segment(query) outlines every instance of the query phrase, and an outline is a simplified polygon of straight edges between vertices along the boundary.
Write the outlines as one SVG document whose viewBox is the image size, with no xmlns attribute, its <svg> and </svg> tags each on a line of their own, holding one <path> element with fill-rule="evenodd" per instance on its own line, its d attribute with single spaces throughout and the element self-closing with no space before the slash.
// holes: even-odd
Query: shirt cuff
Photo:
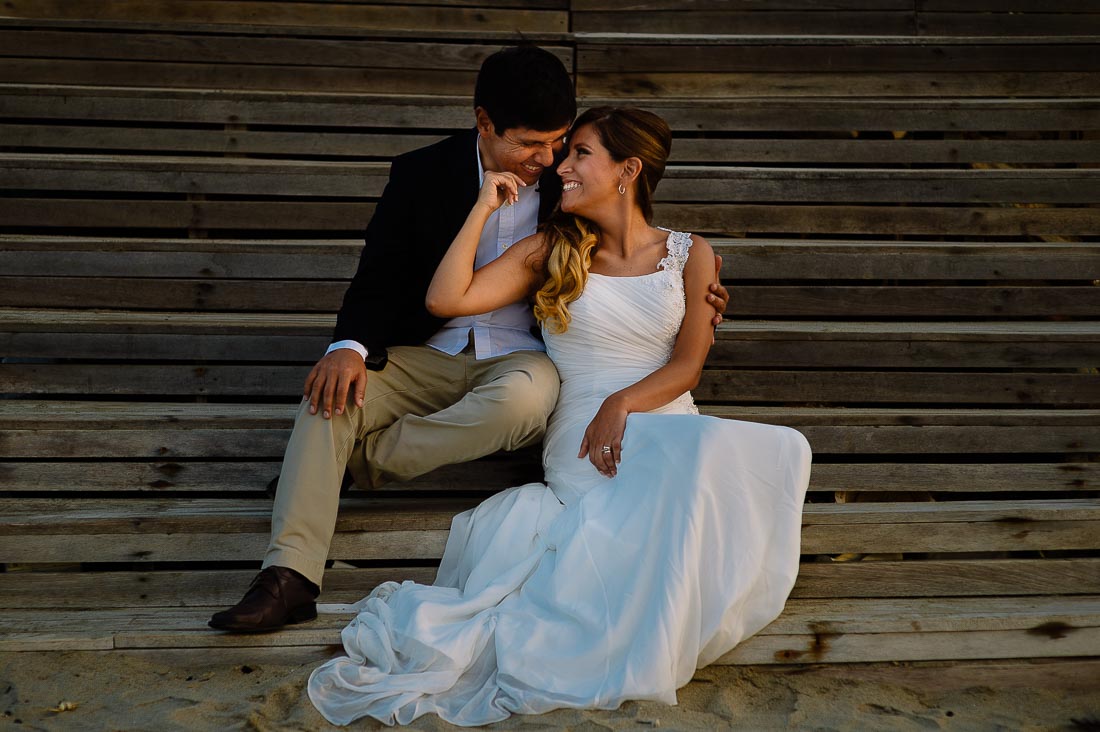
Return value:
<svg viewBox="0 0 1100 732">
<path fill-rule="evenodd" d="M 360 355 L 365 360 L 368 355 L 368 349 L 358 342 L 353 340 L 343 340 L 331 344 L 326 351 L 325 355 L 339 349 L 349 349 L 354 351 Z"/>
</svg>

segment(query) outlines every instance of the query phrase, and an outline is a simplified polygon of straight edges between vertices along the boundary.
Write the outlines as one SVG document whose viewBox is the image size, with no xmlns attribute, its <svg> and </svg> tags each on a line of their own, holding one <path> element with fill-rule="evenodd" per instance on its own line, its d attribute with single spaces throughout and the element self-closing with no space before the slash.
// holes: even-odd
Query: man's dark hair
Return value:
<svg viewBox="0 0 1100 732">
<path fill-rule="evenodd" d="M 483 62 L 477 78 L 474 97 L 474 106 L 484 108 L 499 135 L 511 128 L 524 127 L 543 132 L 568 127 L 576 115 L 576 101 L 572 82 L 562 62 L 554 55 L 543 49 L 529 45 L 503 49 L 491 55 Z"/>
</svg>

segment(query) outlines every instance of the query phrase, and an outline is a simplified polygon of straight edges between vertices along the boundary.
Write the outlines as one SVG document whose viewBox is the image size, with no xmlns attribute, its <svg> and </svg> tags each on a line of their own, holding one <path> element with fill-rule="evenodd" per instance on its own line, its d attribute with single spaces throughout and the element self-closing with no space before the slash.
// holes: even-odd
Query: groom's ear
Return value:
<svg viewBox="0 0 1100 732">
<path fill-rule="evenodd" d="M 476 122 L 476 126 L 480 135 L 485 138 L 491 137 L 495 132 L 494 126 L 486 110 L 482 107 L 475 107 Z"/>
</svg>

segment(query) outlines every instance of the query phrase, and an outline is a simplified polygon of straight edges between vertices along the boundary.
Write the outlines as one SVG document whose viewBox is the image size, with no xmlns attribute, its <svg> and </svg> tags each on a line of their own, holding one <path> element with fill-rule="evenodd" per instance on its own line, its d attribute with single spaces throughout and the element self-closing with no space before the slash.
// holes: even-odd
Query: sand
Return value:
<svg viewBox="0 0 1100 732">
<path fill-rule="evenodd" d="M 630 702 L 615 711 L 560 711 L 536 717 L 514 717 L 490 729 L 585 730 L 788 730 L 1100 730 L 1100 658 L 1083 660 L 881 664 L 848 664 L 789 667 L 769 666 L 707 668 L 680 692 L 679 706 Z M 0 730 L 333 730 L 313 708 L 303 692 L 308 673 L 329 654 L 316 651 L 279 649 L 272 651 L 25 652 L 0 654 Z M 419 730 L 457 729 L 430 715 L 409 726 Z M 350 727 L 359 730 L 382 729 L 381 725 L 368 719 Z"/>
</svg>

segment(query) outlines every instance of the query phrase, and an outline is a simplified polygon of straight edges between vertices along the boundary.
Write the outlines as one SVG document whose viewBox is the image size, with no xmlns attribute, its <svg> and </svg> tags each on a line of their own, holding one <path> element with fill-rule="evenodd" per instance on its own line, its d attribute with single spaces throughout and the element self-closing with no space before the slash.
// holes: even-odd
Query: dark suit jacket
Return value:
<svg viewBox="0 0 1100 732">
<path fill-rule="evenodd" d="M 365 244 L 357 271 L 345 295 L 337 321 L 333 341 L 352 339 L 365 345 L 374 361 L 390 345 L 421 345 L 447 321 L 429 314 L 424 305 L 424 298 L 434 272 L 477 199 L 479 184 L 475 146 L 476 130 L 471 130 L 393 159 L 389 180 L 365 233 Z M 552 168 L 545 170 L 539 183 L 541 223 L 552 211 L 561 196 L 561 181 Z"/>
</svg>

